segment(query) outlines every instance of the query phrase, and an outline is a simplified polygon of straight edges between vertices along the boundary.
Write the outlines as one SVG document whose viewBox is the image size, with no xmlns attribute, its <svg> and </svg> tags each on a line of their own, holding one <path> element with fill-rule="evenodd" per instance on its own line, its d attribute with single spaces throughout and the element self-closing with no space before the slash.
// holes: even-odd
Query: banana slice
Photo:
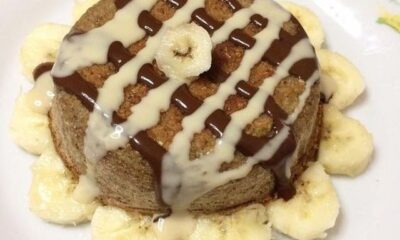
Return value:
<svg viewBox="0 0 400 240">
<path fill-rule="evenodd" d="M 323 165 L 329 174 L 338 174 L 352 176 L 356 176 L 365 171 L 370 161 L 373 151 L 373 139 L 371 134 L 356 120 L 346 117 L 337 109 L 333 106 L 327 104 L 324 108 L 323 130 L 318 159 Z"/>
<path fill-rule="evenodd" d="M 130 214 L 121 209 L 106 206 L 97 208 L 92 220 L 91 224 L 92 238 L 94 240 L 131 240 L 157 240 L 152 221 L 151 217 L 145 216 Z"/>
<path fill-rule="evenodd" d="M 73 10 L 73 20 L 74 22 L 78 21 L 81 17 L 88 9 L 99 1 L 100 0 L 75 0 L 75 4 Z"/>
<path fill-rule="evenodd" d="M 83 204 L 73 200 L 72 195 L 76 184 L 71 178 L 61 159 L 59 157 L 51 145 L 36 162 L 32 165 L 33 179 L 30 191 L 30 209 L 38 216 L 44 220 L 49 222 L 66 225 L 75 225 L 90 220 L 95 210 L 98 206 L 98 202 L 94 202 L 87 204 Z"/>
<path fill-rule="evenodd" d="M 267 212 L 265 207 L 261 205 L 252 205 L 230 216 L 214 215 L 200 217 L 199 219 L 195 220 L 195 226 L 194 231 L 187 240 L 255 240 L 271 240 L 271 225 L 267 220 Z M 92 232 L 93 240 L 121 240 L 119 239 L 134 240 L 140 239 L 145 240 L 160 240 L 157 236 L 156 226 L 150 217 L 137 214 L 129 214 L 123 210 L 111 207 L 99 207 L 95 213 L 92 222 Z M 172 236 L 166 236 L 161 239 L 172 239 Z M 177 222 L 179 226 L 183 227 L 186 223 L 181 223 Z"/>
<path fill-rule="evenodd" d="M 69 32 L 70 28 L 69 26 L 49 23 L 36 27 L 26 38 L 22 46 L 20 53 L 20 60 L 22 64 L 23 69 L 23 73 L 27 76 L 28 79 L 33 80 L 32 74 L 35 67 L 44 62 L 51 62 L 55 61 L 56 55 L 62 40 L 67 33 Z"/>
<path fill-rule="evenodd" d="M 324 238 L 327 230 L 333 227 L 339 212 L 339 202 L 336 193 L 329 176 L 325 172 L 321 164 L 315 163 L 307 169 L 296 183 L 297 193 L 294 198 L 286 202 L 282 200 L 276 200 L 268 205 L 268 215 L 273 227 L 277 230 L 295 239 L 308 240 L 319 238 Z"/>
<path fill-rule="evenodd" d="M 328 103 L 332 104 L 341 110 L 351 105 L 364 90 L 365 86 L 362 75 L 359 71 L 351 62 L 341 55 L 330 51 L 325 49 L 317 50 L 317 55 L 320 63 L 321 69 L 321 80 L 323 86 L 327 86 L 332 85 L 331 81 L 334 81 L 334 89 L 330 88 L 333 93 L 332 97 Z"/>
<path fill-rule="evenodd" d="M 31 107 L 32 105 L 27 94 L 22 94 L 24 95 L 19 96 L 16 102 L 13 112 L 10 125 L 10 132 L 11 136 L 16 143 L 18 145 L 25 150 L 30 153 L 37 155 L 39 155 L 45 151 L 52 142 L 51 136 L 49 128 L 49 121 L 47 115 L 37 111 Z"/>
<path fill-rule="evenodd" d="M 207 31 L 201 27 L 193 23 L 189 24 L 185 24 L 173 29 L 167 31 L 162 38 L 161 43 L 155 58 L 160 69 L 170 78 L 185 79 L 192 77 L 195 77 L 210 69 L 211 65 L 211 61 L 212 41 Z"/>
<path fill-rule="evenodd" d="M 312 11 L 305 7 L 294 3 L 288 2 L 282 1 L 284 2 L 279 2 L 280 4 L 294 16 L 295 16 L 303 27 L 309 37 L 311 44 L 317 49 L 321 48 L 323 43 L 324 43 L 325 37 L 324 31 L 321 23 L 316 15 Z"/>
<path fill-rule="evenodd" d="M 225 232 L 226 234 L 224 239 L 229 240 L 255 240 L 253 239 L 262 240 L 267 240 L 271 239 L 271 225 L 268 220 L 267 208 L 261 205 L 253 205 L 242 210 L 238 212 L 227 218 L 223 219 L 222 225 L 224 226 Z"/>
</svg>

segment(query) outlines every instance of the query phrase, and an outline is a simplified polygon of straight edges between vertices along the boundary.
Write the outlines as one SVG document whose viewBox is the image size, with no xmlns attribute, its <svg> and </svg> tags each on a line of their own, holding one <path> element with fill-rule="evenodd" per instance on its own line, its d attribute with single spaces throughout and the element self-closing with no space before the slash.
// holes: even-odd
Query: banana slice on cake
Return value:
<svg viewBox="0 0 400 240">
<path fill-rule="evenodd" d="M 26 94 L 21 94 L 23 95 L 19 96 L 16 102 L 12 116 L 10 126 L 10 132 L 11 136 L 16 143 L 18 145 L 22 148 L 28 152 L 33 154 L 38 155 L 42 153 L 48 148 L 52 141 L 50 132 L 49 127 L 49 121 L 47 115 L 41 113 L 30 107 L 32 104 L 28 102 L 30 101 Z"/>
<path fill-rule="evenodd" d="M 303 174 L 296 183 L 297 194 L 290 200 L 286 202 L 282 200 L 276 200 L 268 205 L 268 215 L 273 227 L 277 230 L 295 239 L 308 240 L 326 237 L 326 231 L 334 226 L 339 212 L 339 202 L 334 188 L 331 181 L 330 176 L 326 174 L 322 165 L 318 163 L 313 163 Z"/>
<path fill-rule="evenodd" d="M 75 4 L 73 10 L 73 22 L 74 22 L 78 21 L 85 12 L 92 6 L 98 2 L 100 1 L 98 0 L 75 0 Z"/>
<path fill-rule="evenodd" d="M 30 209 L 38 216 L 44 220 L 49 222 L 66 225 L 75 225 L 79 223 L 86 222 L 91 219 L 94 212 L 98 206 L 98 202 L 92 202 L 88 204 L 83 204 L 78 202 L 73 199 L 72 194 L 76 186 L 76 182 L 73 181 L 68 171 L 65 167 L 61 159 L 52 147 L 49 147 L 32 166 L 33 179 L 30 191 Z"/>
<path fill-rule="evenodd" d="M 372 136 L 360 122 L 345 116 L 336 108 L 330 105 L 325 105 L 324 110 L 324 115 L 322 135 L 320 146 L 318 159 L 329 173 L 334 174 L 339 174 L 351 176 L 356 176 L 365 171 L 370 161 L 373 151 L 373 140 Z"/>
<path fill-rule="evenodd" d="M 62 41 L 64 37 L 69 31 L 70 27 L 65 25 L 48 23 L 50 24 L 44 24 L 37 27 L 27 36 L 22 46 L 20 53 L 20 60 L 22 64 L 23 69 L 23 73 L 27 76 L 28 79 L 33 80 L 32 74 L 34 69 L 40 64 L 44 62 L 54 62 L 59 48 Z"/>
<path fill-rule="evenodd" d="M 324 88 L 328 87 L 327 91 L 333 94 L 329 102 L 329 103 L 335 106 L 341 110 L 351 105 L 364 90 L 365 86 L 362 75 L 358 69 L 348 60 L 343 56 L 325 49 L 321 49 L 316 51 L 321 68 L 321 82 L 324 93 Z"/>
<path fill-rule="evenodd" d="M 261 205 L 252 205 L 233 214 L 228 216 L 213 216 L 203 216 L 196 220 L 194 230 L 188 240 L 255 240 L 271 240 L 271 226 L 268 222 L 266 208 Z M 118 240 L 122 239 L 131 240 L 157 240 L 156 226 L 150 217 L 137 214 L 129 214 L 123 210 L 111 207 L 99 207 L 96 211 L 91 224 L 93 240 Z"/>
<path fill-rule="evenodd" d="M 321 23 L 319 19 L 312 11 L 305 7 L 291 2 L 281 1 L 280 4 L 294 16 L 296 17 L 303 27 L 309 37 L 311 44 L 317 49 L 321 48 L 323 43 L 324 43 L 325 37 L 324 31 Z"/>
<path fill-rule="evenodd" d="M 184 80 L 193 77 L 195 77 L 210 69 L 211 63 L 212 41 L 207 31 L 203 28 L 193 23 L 189 24 L 185 24 L 172 29 L 167 30 L 163 35 L 160 46 L 156 54 L 155 58 L 159 67 L 168 77 L 180 79 Z"/>
</svg>

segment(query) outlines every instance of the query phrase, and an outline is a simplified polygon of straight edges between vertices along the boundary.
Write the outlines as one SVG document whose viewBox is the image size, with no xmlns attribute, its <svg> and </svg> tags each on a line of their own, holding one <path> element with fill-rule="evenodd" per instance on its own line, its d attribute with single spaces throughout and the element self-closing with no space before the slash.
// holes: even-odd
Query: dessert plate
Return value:
<svg viewBox="0 0 400 240">
<path fill-rule="evenodd" d="M 400 178 L 398 157 L 400 153 L 399 139 L 400 131 L 400 109 L 398 93 L 400 92 L 400 34 L 387 26 L 376 24 L 381 8 L 394 12 L 400 13 L 400 4 L 390 0 L 359 0 L 355 1 L 337 0 L 296 0 L 296 3 L 303 4 L 313 10 L 320 17 L 326 32 L 328 49 L 342 53 L 358 66 L 365 77 L 367 90 L 351 108 L 347 110 L 347 114 L 360 120 L 373 133 L 376 149 L 373 161 L 366 173 L 355 179 L 333 177 L 341 202 L 341 214 L 335 227 L 330 232 L 328 240 L 338 239 L 343 240 L 361 239 L 365 240 L 382 239 L 396 239 L 398 223 L 400 216 L 400 193 L 398 185 Z M 29 0 L 23 1 L 1 0 L 0 7 L 0 155 L 0 239 L 10 240 L 51 239 L 65 240 L 70 239 L 90 239 L 89 226 L 71 227 L 67 228 L 45 223 L 30 212 L 28 206 L 28 193 L 31 180 L 30 166 L 35 158 L 19 149 L 10 139 L 8 131 L 9 121 L 16 97 L 29 85 L 22 75 L 18 57 L 19 48 L 25 36 L 38 24 L 48 22 L 71 24 L 73 0 Z"/>
</svg>

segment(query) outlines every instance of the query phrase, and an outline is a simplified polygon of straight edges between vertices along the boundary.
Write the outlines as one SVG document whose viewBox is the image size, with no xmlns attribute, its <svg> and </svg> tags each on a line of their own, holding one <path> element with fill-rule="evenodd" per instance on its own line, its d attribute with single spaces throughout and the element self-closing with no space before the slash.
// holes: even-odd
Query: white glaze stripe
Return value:
<svg viewBox="0 0 400 240">
<path fill-rule="evenodd" d="M 65 77 L 73 74 L 76 70 L 96 64 L 104 64 L 107 60 L 107 55 L 110 44 L 115 41 L 120 41 L 126 47 L 135 42 L 143 38 L 146 34 L 144 30 L 139 27 L 138 22 L 138 18 L 141 12 L 145 10 L 150 10 L 157 0 L 147 0 L 145 1 L 132 1 L 123 8 L 117 11 L 113 19 L 101 26 L 81 35 L 77 35 L 72 37 L 68 40 L 63 41 L 60 52 L 52 72 L 53 76 L 60 77 Z"/>
<path fill-rule="evenodd" d="M 215 167 L 219 162 L 219 166 L 223 163 L 215 160 L 213 166 L 203 164 L 197 166 L 199 161 L 191 161 L 188 159 L 191 141 L 194 134 L 201 131 L 204 127 L 205 120 L 211 113 L 218 109 L 222 108 L 226 100 L 230 95 L 235 93 L 235 87 L 238 82 L 243 79 L 248 79 L 251 68 L 259 62 L 266 51 L 270 46 L 273 40 L 277 39 L 283 23 L 290 19 L 290 15 L 274 3 L 272 1 L 256 0 L 250 8 L 255 12 L 267 17 L 269 21 L 268 27 L 263 30 L 255 36 L 256 42 L 253 48 L 245 53 L 241 64 L 237 70 L 233 72 L 225 82 L 221 84 L 216 94 L 206 99 L 201 107 L 194 113 L 183 120 L 182 124 L 183 130 L 175 136 L 169 150 L 171 151 L 163 158 L 163 174 L 162 178 L 163 188 L 163 198 L 165 202 L 174 206 L 185 207 L 200 194 L 204 193 L 205 189 L 210 189 L 204 185 L 209 185 L 214 180 L 209 178 L 199 181 L 180 179 L 183 177 L 196 175 L 200 176 L 205 172 L 215 172 Z M 176 189 L 182 183 L 181 191 L 177 197 Z M 235 146 L 229 145 L 230 152 L 234 151 Z M 179 168 L 182 172 L 177 172 Z M 184 185 L 189 184 L 189 186 Z"/>
<path fill-rule="evenodd" d="M 234 15 L 225 22 L 223 26 L 214 33 L 212 37 L 212 41 L 214 46 L 226 40 L 227 40 L 227 36 L 234 30 L 238 28 L 241 29 L 245 27 L 250 21 L 251 16 L 255 13 L 254 12 L 251 8 L 244 8 L 234 13 Z"/>
</svg>

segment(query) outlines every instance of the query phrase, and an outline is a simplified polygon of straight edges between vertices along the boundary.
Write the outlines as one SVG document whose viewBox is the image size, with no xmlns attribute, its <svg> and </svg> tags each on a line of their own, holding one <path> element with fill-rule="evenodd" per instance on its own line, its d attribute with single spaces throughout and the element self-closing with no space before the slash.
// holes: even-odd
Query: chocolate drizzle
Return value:
<svg viewBox="0 0 400 240">
<path fill-rule="evenodd" d="M 209 16 L 204 8 L 199 8 L 192 13 L 192 21 L 196 23 L 198 25 L 202 27 L 208 31 L 211 36 L 217 29 L 219 29 L 223 24 L 224 23 L 215 20 L 210 16 Z"/>
<path fill-rule="evenodd" d="M 138 18 L 138 25 L 144 30 L 145 30 L 148 35 L 152 36 L 156 35 L 161 28 L 163 23 L 151 15 L 149 11 L 144 11 L 142 12 L 141 12 Z"/>
<path fill-rule="evenodd" d="M 230 75 L 230 73 L 226 73 L 220 66 L 222 66 L 217 57 L 213 57 L 211 66 L 209 70 L 205 73 L 202 75 L 208 76 L 208 78 L 212 81 L 216 83 L 221 83 L 228 79 Z"/>
<path fill-rule="evenodd" d="M 187 0 L 167 0 L 169 4 L 170 4 L 177 9 L 181 8 L 182 6 L 186 4 Z"/>
<path fill-rule="evenodd" d="M 118 72 L 122 66 L 130 60 L 131 60 L 133 56 L 130 53 L 123 45 L 121 42 L 117 41 L 111 44 L 108 51 L 108 61 L 112 63 L 113 63 Z"/>
<path fill-rule="evenodd" d="M 237 92 L 238 95 L 244 98 L 249 99 L 253 97 L 256 93 L 258 90 L 258 89 L 253 87 L 246 82 L 247 81 L 241 80 L 236 86 L 235 88 Z"/>
<path fill-rule="evenodd" d="M 34 69 L 33 73 L 33 77 L 35 81 L 42 75 L 47 72 L 51 71 L 51 70 L 53 67 L 54 63 L 50 62 L 46 62 L 41 64 L 40 64 Z"/>
<path fill-rule="evenodd" d="M 267 27 L 268 23 L 268 19 L 266 18 L 265 18 L 259 14 L 254 14 L 251 18 L 251 22 L 255 25 L 260 28 L 264 28 Z"/>
<path fill-rule="evenodd" d="M 218 109 L 219 110 L 214 111 L 206 120 L 205 122 L 206 126 L 216 137 L 221 138 L 223 137 L 223 134 L 231 119 L 231 117 L 222 110 Z"/>
<path fill-rule="evenodd" d="M 191 94 L 186 84 L 182 85 L 173 93 L 171 102 L 182 111 L 184 115 L 190 115 L 198 109 L 202 104 L 202 102 Z"/>
<path fill-rule="evenodd" d="M 253 37 L 251 37 L 239 29 L 235 29 L 230 35 L 229 39 L 237 45 L 242 47 L 246 49 L 250 49 L 255 45 L 256 41 Z"/>
<path fill-rule="evenodd" d="M 287 116 L 286 112 L 280 108 L 271 95 L 267 100 L 265 104 L 265 111 L 273 120 L 273 125 L 268 135 L 264 137 L 255 137 L 248 134 L 243 131 L 242 136 L 237 146 L 238 150 L 243 154 L 248 157 L 253 156 L 257 153 L 270 141 L 277 136 L 284 126 L 282 122 L 285 118 L 283 117 Z"/>
<path fill-rule="evenodd" d="M 148 136 L 148 134 L 144 131 L 137 134 L 131 138 L 130 143 L 131 147 L 135 150 L 140 153 L 143 158 L 147 161 L 152 169 L 155 180 L 155 187 L 156 191 L 155 192 L 159 202 L 165 205 L 162 199 L 161 192 L 161 184 L 162 164 L 162 160 L 165 154 L 166 154 L 166 150 L 162 147 L 156 142 Z"/>
<path fill-rule="evenodd" d="M 130 2 L 132 1 L 130 0 L 115 0 L 115 5 L 117 9 L 117 10 L 121 9 Z"/>
<path fill-rule="evenodd" d="M 312 75 L 318 68 L 318 64 L 316 59 L 314 58 L 307 58 L 299 61 L 294 64 L 289 71 L 289 73 L 295 77 L 305 80 L 309 79 Z"/>
<path fill-rule="evenodd" d="M 89 111 L 93 111 L 96 100 L 98 95 L 98 91 L 96 87 L 92 84 L 84 80 L 78 72 L 76 72 L 69 76 L 60 78 L 60 77 L 53 76 L 54 82 L 57 86 L 62 88 L 63 90 L 72 95 L 75 95 L 81 102 Z"/>
<path fill-rule="evenodd" d="M 274 40 L 270 47 L 264 55 L 263 59 L 275 67 L 280 65 L 289 55 L 293 46 L 297 43 L 302 39 L 306 38 L 307 36 L 304 30 L 295 18 L 291 17 L 291 21 L 295 23 L 297 27 L 295 30 L 297 34 L 292 35 L 283 29 L 282 28 L 279 35 L 279 39 Z"/>
<path fill-rule="evenodd" d="M 224 0 L 228 5 L 233 12 L 235 12 L 241 9 L 242 7 L 240 3 L 236 0 Z"/>
</svg>

